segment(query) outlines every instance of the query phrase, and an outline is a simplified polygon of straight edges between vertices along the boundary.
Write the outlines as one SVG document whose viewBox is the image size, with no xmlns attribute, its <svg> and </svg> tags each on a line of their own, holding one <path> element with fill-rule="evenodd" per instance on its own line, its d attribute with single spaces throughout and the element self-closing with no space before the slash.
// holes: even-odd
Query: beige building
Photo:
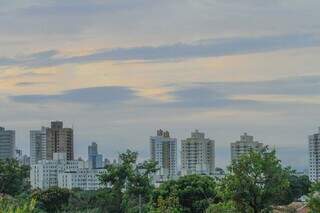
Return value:
<svg viewBox="0 0 320 213">
<path fill-rule="evenodd" d="M 157 162 L 158 164 L 159 170 L 157 173 L 157 178 L 156 176 L 157 181 L 162 181 L 173 178 L 177 175 L 177 140 L 174 138 L 170 138 L 170 135 L 168 131 L 158 130 L 157 132 L 157 136 L 154 136 L 150 137 L 150 147 L 151 159 Z"/>
<path fill-rule="evenodd" d="M 182 164 L 182 175 L 199 174 L 213 175 L 215 170 L 215 141 L 208 138 L 205 138 L 205 134 L 196 130 L 191 133 L 191 137 L 184 140 L 182 140 L 181 162 Z"/>
<path fill-rule="evenodd" d="M 251 150 L 255 151 L 259 151 L 263 149 L 264 148 L 264 144 L 257 141 L 254 141 L 254 137 L 249 135 L 247 133 L 243 133 L 245 134 L 240 136 L 240 140 L 233 143 L 231 143 L 231 161 L 239 159 L 240 156 L 244 154 L 248 154 Z"/>
</svg>

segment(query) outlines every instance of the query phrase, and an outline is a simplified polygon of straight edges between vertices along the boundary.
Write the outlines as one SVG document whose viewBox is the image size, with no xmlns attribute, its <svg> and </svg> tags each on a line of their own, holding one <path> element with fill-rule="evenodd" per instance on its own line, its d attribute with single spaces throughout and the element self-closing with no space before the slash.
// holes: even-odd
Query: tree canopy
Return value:
<svg viewBox="0 0 320 213">
<path fill-rule="evenodd" d="M 159 188 L 154 191 L 153 201 L 156 207 L 162 204 L 160 201 L 174 199 L 178 200 L 180 207 L 182 212 L 191 212 L 193 213 L 204 212 L 210 203 L 214 203 L 219 201 L 217 194 L 216 187 L 217 185 L 214 179 L 208 176 L 198 175 L 181 176 L 178 180 L 174 180 L 163 183 Z"/>
<path fill-rule="evenodd" d="M 277 203 L 277 199 L 282 195 L 283 191 L 287 190 L 289 186 L 289 173 L 287 169 L 282 168 L 280 162 L 277 158 L 274 150 L 270 151 L 266 148 L 259 152 L 252 151 L 246 155 L 242 155 L 239 160 L 233 162 L 231 166 L 228 169 L 229 172 L 223 180 L 222 185 L 222 189 L 224 193 L 225 199 L 229 199 L 235 203 L 237 208 L 241 212 L 246 212 L 251 211 L 255 213 L 268 210 L 273 204 Z"/>
<path fill-rule="evenodd" d="M 138 153 L 127 150 L 126 152 L 119 155 L 120 160 L 119 164 L 113 164 L 106 167 L 106 172 L 100 176 L 100 179 L 107 189 L 111 189 L 110 197 L 114 204 L 110 209 L 109 207 L 109 212 L 139 212 L 139 207 L 144 209 L 148 208 L 147 204 L 148 204 L 151 198 L 153 188 L 154 188 L 151 182 L 151 175 L 157 171 L 156 167 L 156 163 L 152 161 L 146 161 L 140 164 L 137 164 L 137 159 Z"/>
<path fill-rule="evenodd" d="M 14 196 L 27 191 L 29 190 L 29 185 L 27 181 L 27 178 L 29 178 L 29 167 L 25 166 L 19 164 L 17 160 L 12 159 L 8 159 L 6 160 L 0 160 L 0 193 Z"/>
</svg>

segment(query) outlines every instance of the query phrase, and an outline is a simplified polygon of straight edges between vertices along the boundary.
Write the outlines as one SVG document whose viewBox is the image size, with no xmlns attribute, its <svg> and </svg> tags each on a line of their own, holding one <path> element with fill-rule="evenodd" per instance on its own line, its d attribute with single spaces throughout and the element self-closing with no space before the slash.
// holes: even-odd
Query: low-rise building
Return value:
<svg viewBox="0 0 320 213">
<path fill-rule="evenodd" d="M 98 175 L 103 173 L 106 171 L 103 169 L 96 169 L 82 168 L 84 169 L 79 169 L 75 171 L 67 171 L 58 174 L 58 186 L 62 188 L 66 188 L 70 189 L 79 188 L 83 190 L 96 190 L 102 187 L 102 185 L 98 178 Z"/>
<path fill-rule="evenodd" d="M 67 160 L 67 156 L 66 153 L 54 153 L 53 160 L 42 160 L 35 164 L 31 166 L 30 179 L 31 185 L 33 189 L 38 188 L 42 189 L 46 189 L 57 186 L 57 187 L 73 189 L 71 188 L 79 188 L 83 190 L 94 190 L 99 188 L 97 173 L 102 173 L 105 170 L 98 170 L 86 168 L 84 161 L 78 160 Z"/>
</svg>

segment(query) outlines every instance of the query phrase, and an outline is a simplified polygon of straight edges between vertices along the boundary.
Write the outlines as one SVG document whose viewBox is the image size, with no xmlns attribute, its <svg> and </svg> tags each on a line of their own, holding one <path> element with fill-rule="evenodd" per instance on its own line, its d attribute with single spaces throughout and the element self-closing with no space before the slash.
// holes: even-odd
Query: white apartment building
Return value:
<svg viewBox="0 0 320 213">
<path fill-rule="evenodd" d="M 6 130 L 5 128 L 1 127 L 0 128 L 0 160 L 10 159 L 14 159 L 15 157 L 15 131 L 13 130 Z"/>
<path fill-rule="evenodd" d="M 208 138 L 205 138 L 205 134 L 196 130 L 191 133 L 191 137 L 184 140 L 182 140 L 182 149 L 181 154 L 182 172 L 181 170 L 182 175 L 201 174 L 214 175 L 215 169 L 215 141 Z"/>
<path fill-rule="evenodd" d="M 83 190 L 94 190 L 100 187 L 98 183 L 98 177 L 95 175 L 104 171 L 92 170 L 85 167 L 85 162 L 80 160 L 67 160 L 67 156 L 66 153 L 53 153 L 53 160 L 40 160 L 37 164 L 31 165 L 30 178 L 32 188 L 48 189 L 48 188 L 56 186 L 63 188 L 68 188 L 70 189 L 75 188 L 79 188 Z"/>
<path fill-rule="evenodd" d="M 315 182 L 320 180 L 320 127 L 317 133 L 309 136 L 309 177 L 310 181 Z"/>
<path fill-rule="evenodd" d="M 259 151 L 263 149 L 264 148 L 264 144 L 257 141 L 254 141 L 254 137 L 249 135 L 247 133 L 243 133 L 245 134 L 240 136 L 240 140 L 233 143 L 231 143 L 231 161 L 238 160 L 240 156 L 244 154 L 248 154 L 251 150 L 255 151 Z"/>
<path fill-rule="evenodd" d="M 66 188 L 70 189 L 79 188 L 83 190 L 96 190 L 102 187 L 103 186 L 100 182 L 97 175 L 101 174 L 105 172 L 105 169 L 95 169 L 84 168 L 74 171 L 67 171 L 58 174 L 58 186 L 62 188 Z"/>
<path fill-rule="evenodd" d="M 157 131 L 157 136 L 154 136 L 150 137 L 150 145 L 151 159 L 157 162 L 158 164 L 159 170 L 157 173 L 155 178 L 157 182 L 160 181 L 164 181 L 176 177 L 177 173 L 177 139 L 175 138 L 170 138 L 170 135 L 168 131 L 164 131 L 160 129 L 160 130 Z"/>
</svg>

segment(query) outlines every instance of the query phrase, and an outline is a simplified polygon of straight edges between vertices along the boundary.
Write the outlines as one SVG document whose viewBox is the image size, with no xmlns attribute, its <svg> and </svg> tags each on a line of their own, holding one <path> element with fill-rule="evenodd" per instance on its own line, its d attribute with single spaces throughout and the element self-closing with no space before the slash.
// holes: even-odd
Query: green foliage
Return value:
<svg viewBox="0 0 320 213">
<path fill-rule="evenodd" d="M 238 161 L 234 161 L 228 169 L 230 173 L 223 179 L 221 188 L 224 193 L 224 200 L 232 200 L 236 205 L 238 211 L 243 212 L 252 212 L 256 213 L 264 211 L 268 211 L 273 204 L 277 203 L 277 200 L 284 190 L 287 190 L 289 186 L 289 181 L 288 179 L 289 175 L 288 170 L 282 168 L 280 161 L 276 158 L 275 151 L 270 151 L 266 148 L 260 152 L 251 152 L 247 155 L 243 155 Z"/>
<path fill-rule="evenodd" d="M 30 187 L 29 186 L 28 182 L 26 180 L 29 176 L 29 167 L 25 166 L 19 165 L 18 161 L 17 161 L 13 159 L 10 159 L 6 160 L 0 160 L 0 193 L 14 196 L 19 194 L 25 191 L 28 191 Z"/>
<path fill-rule="evenodd" d="M 215 204 L 212 204 L 207 208 L 206 213 L 235 213 L 239 212 L 237 211 L 234 203 L 230 201 L 226 202 L 223 202 Z"/>
<path fill-rule="evenodd" d="M 100 180 L 105 186 L 107 190 L 110 190 L 110 194 L 105 194 L 113 204 L 108 208 L 108 212 L 138 212 L 139 202 L 139 196 L 144 209 L 148 208 L 147 207 L 147 203 L 150 201 L 153 188 L 151 181 L 150 175 L 156 171 L 156 163 L 152 161 L 146 161 L 143 163 L 136 166 L 137 156 L 138 156 L 137 152 L 133 152 L 127 149 L 126 153 L 119 154 L 120 163 L 107 166 L 106 169 L 107 170 L 104 174 L 100 175 Z"/>
<path fill-rule="evenodd" d="M 289 169 L 287 170 L 291 173 L 288 179 L 289 181 L 289 187 L 285 190 L 282 192 L 281 196 L 279 196 L 277 200 L 277 204 L 282 205 L 287 205 L 295 201 L 299 198 L 304 195 L 307 195 L 311 186 L 311 183 L 308 177 L 309 176 L 297 176 L 294 174 L 295 172 Z"/>
<path fill-rule="evenodd" d="M 84 191 L 76 189 L 74 189 L 71 194 L 69 198 L 68 204 L 62 208 L 67 212 L 88 212 L 92 213 L 107 212 L 105 211 L 99 211 L 103 209 L 97 204 L 101 204 L 99 202 L 101 201 L 98 196 L 100 192 L 101 191 Z"/>
<path fill-rule="evenodd" d="M 68 204 L 71 193 L 68 189 L 64 189 L 56 187 L 53 187 L 43 191 L 39 190 L 33 191 L 32 198 L 37 201 L 37 206 L 41 209 L 45 210 L 45 211 L 50 213 L 53 212 L 57 212 L 62 210 L 64 206 Z"/>
<path fill-rule="evenodd" d="M 22 200 L 18 200 L 11 197 L 9 197 L 3 196 L 5 197 L 0 197 L 0 213 L 27 213 L 38 212 L 35 207 L 36 203 L 36 201 L 32 199 Z"/>
<path fill-rule="evenodd" d="M 159 188 L 155 190 L 153 198 L 154 205 L 158 208 L 163 205 L 162 199 L 166 201 L 172 199 L 177 199 L 182 212 L 191 212 L 193 213 L 204 212 L 210 203 L 214 203 L 219 201 L 216 190 L 216 183 L 214 179 L 208 176 L 196 175 L 187 176 L 181 177 L 177 180 L 169 181 L 162 184 Z"/>
<path fill-rule="evenodd" d="M 178 213 L 182 212 L 181 207 L 179 203 L 179 201 L 177 197 L 175 196 L 170 196 L 165 199 L 164 198 L 160 196 L 157 201 L 157 207 L 155 207 L 151 206 L 151 208 L 150 212 L 153 213 Z"/>
<path fill-rule="evenodd" d="M 311 191 L 308 197 L 308 207 L 310 208 L 311 212 L 312 213 L 316 213 L 320 212 L 320 182 L 315 182 L 317 183 L 312 184 L 310 191 Z"/>
</svg>

